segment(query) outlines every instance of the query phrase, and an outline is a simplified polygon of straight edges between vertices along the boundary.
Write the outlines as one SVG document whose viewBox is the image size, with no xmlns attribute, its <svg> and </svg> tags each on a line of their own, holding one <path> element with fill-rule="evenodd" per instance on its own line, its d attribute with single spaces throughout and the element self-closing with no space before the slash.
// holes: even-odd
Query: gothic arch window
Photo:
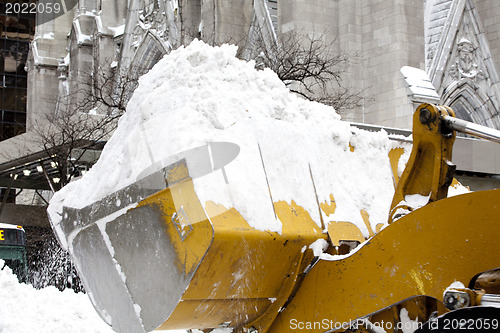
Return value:
<svg viewBox="0 0 500 333">
<path fill-rule="evenodd" d="M 467 121 L 477 123 L 474 119 L 474 118 L 478 118 L 474 115 L 474 108 L 466 99 L 461 96 L 450 105 L 455 112 L 456 117 Z"/>
<path fill-rule="evenodd" d="M 165 54 L 169 52 L 164 46 L 163 44 L 155 35 L 148 31 L 140 43 L 135 54 L 132 64 L 134 64 L 134 68 L 130 67 L 138 76 L 146 72 L 154 66 L 163 56 Z"/>
<path fill-rule="evenodd" d="M 478 86 L 468 79 L 460 82 L 455 82 L 445 89 L 443 96 L 444 105 L 450 106 L 455 112 L 457 117 L 467 121 L 494 128 L 496 127 L 493 119 L 495 115 L 495 108 L 488 96 L 481 92 Z"/>
</svg>

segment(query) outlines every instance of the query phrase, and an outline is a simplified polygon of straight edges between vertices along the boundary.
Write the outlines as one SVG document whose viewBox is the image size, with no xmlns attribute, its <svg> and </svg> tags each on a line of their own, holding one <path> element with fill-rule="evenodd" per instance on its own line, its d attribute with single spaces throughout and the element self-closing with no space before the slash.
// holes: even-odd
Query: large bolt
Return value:
<svg viewBox="0 0 500 333">
<path fill-rule="evenodd" d="M 425 108 L 420 110 L 419 119 L 422 124 L 426 124 L 430 123 L 432 119 L 432 115 L 430 111 L 427 109 Z"/>
</svg>

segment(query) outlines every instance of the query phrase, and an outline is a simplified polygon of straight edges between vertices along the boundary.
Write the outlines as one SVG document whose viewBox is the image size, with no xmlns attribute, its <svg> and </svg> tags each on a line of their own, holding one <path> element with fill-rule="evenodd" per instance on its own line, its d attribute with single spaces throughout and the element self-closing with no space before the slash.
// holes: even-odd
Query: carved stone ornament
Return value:
<svg viewBox="0 0 500 333">
<path fill-rule="evenodd" d="M 462 37 L 457 45 L 457 53 L 455 63 L 450 66 L 450 74 L 453 79 L 458 80 L 465 78 L 469 78 L 475 80 L 481 80 L 486 78 L 485 73 L 479 69 L 477 58 L 477 47 L 470 41 L 466 38 Z"/>
<path fill-rule="evenodd" d="M 168 41 L 169 35 L 169 26 L 166 11 L 169 10 L 165 0 L 140 0 L 139 8 L 141 8 L 139 12 L 139 21 L 133 33 L 133 45 L 136 49 L 138 47 L 143 37 L 148 30 L 155 33 L 157 36 L 165 41 Z"/>
<path fill-rule="evenodd" d="M 132 47 L 133 45 L 134 49 L 137 49 L 141 42 L 145 33 L 145 29 L 142 28 L 140 24 L 138 24 L 134 29 L 132 35 Z"/>
<path fill-rule="evenodd" d="M 58 68 L 57 66 L 58 78 L 60 80 L 66 80 L 67 78 L 68 66 L 66 63 L 64 58 L 62 58 L 58 60 Z"/>
</svg>

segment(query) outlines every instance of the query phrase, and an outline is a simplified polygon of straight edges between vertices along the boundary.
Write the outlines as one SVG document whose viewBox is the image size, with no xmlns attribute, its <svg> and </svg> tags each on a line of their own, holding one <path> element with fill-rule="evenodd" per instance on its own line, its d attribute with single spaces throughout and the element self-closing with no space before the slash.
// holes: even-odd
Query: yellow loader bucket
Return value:
<svg viewBox="0 0 500 333">
<path fill-rule="evenodd" d="M 226 141 L 196 148 L 165 161 L 166 166 L 131 185 L 83 209 L 64 208 L 62 221 L 57 228 L 59 236 L 65 238 L 90 298 L 103 319 L 119 332 L 133 332 L 150 331 L 159 327 L 163 329 L 215 327 L 222 325 L 240 326 L 256 319 L 271 307 L 279 308 L 286 299 L 282 295 L 290 294 L 298 275 L 312 259 L 312 251 L 305 249 L 317 239 L 327 237 L 304 209 L 281 201 L 274 205 L 275 215 L 284 223 L 281 233 L 257 230 L 251 227 L 235 209 L 209 202 L 203 207 L 195 193 L 193 179 L 220 168 L 237 156 L 239 147 Z"/>
</svg>

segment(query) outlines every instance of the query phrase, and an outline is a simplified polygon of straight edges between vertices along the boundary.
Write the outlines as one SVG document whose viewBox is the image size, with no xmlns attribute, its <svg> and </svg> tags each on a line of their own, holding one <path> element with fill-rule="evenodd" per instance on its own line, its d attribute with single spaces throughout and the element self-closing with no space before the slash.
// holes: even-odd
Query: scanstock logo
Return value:
<svg viewBox="0 0 500 333">
<path fill-rule="evenodd" d="M 5 11 L 4 15 L 8 16 L 21 17 L 34 14 L 36 15 L 36 24 L 39 25 L 53 20 L 58 17 L 63 15 L 70 11 L 78 4 L 78 0 L 7 0 L 3 5 L 2 11 Z"/>
</svg>

